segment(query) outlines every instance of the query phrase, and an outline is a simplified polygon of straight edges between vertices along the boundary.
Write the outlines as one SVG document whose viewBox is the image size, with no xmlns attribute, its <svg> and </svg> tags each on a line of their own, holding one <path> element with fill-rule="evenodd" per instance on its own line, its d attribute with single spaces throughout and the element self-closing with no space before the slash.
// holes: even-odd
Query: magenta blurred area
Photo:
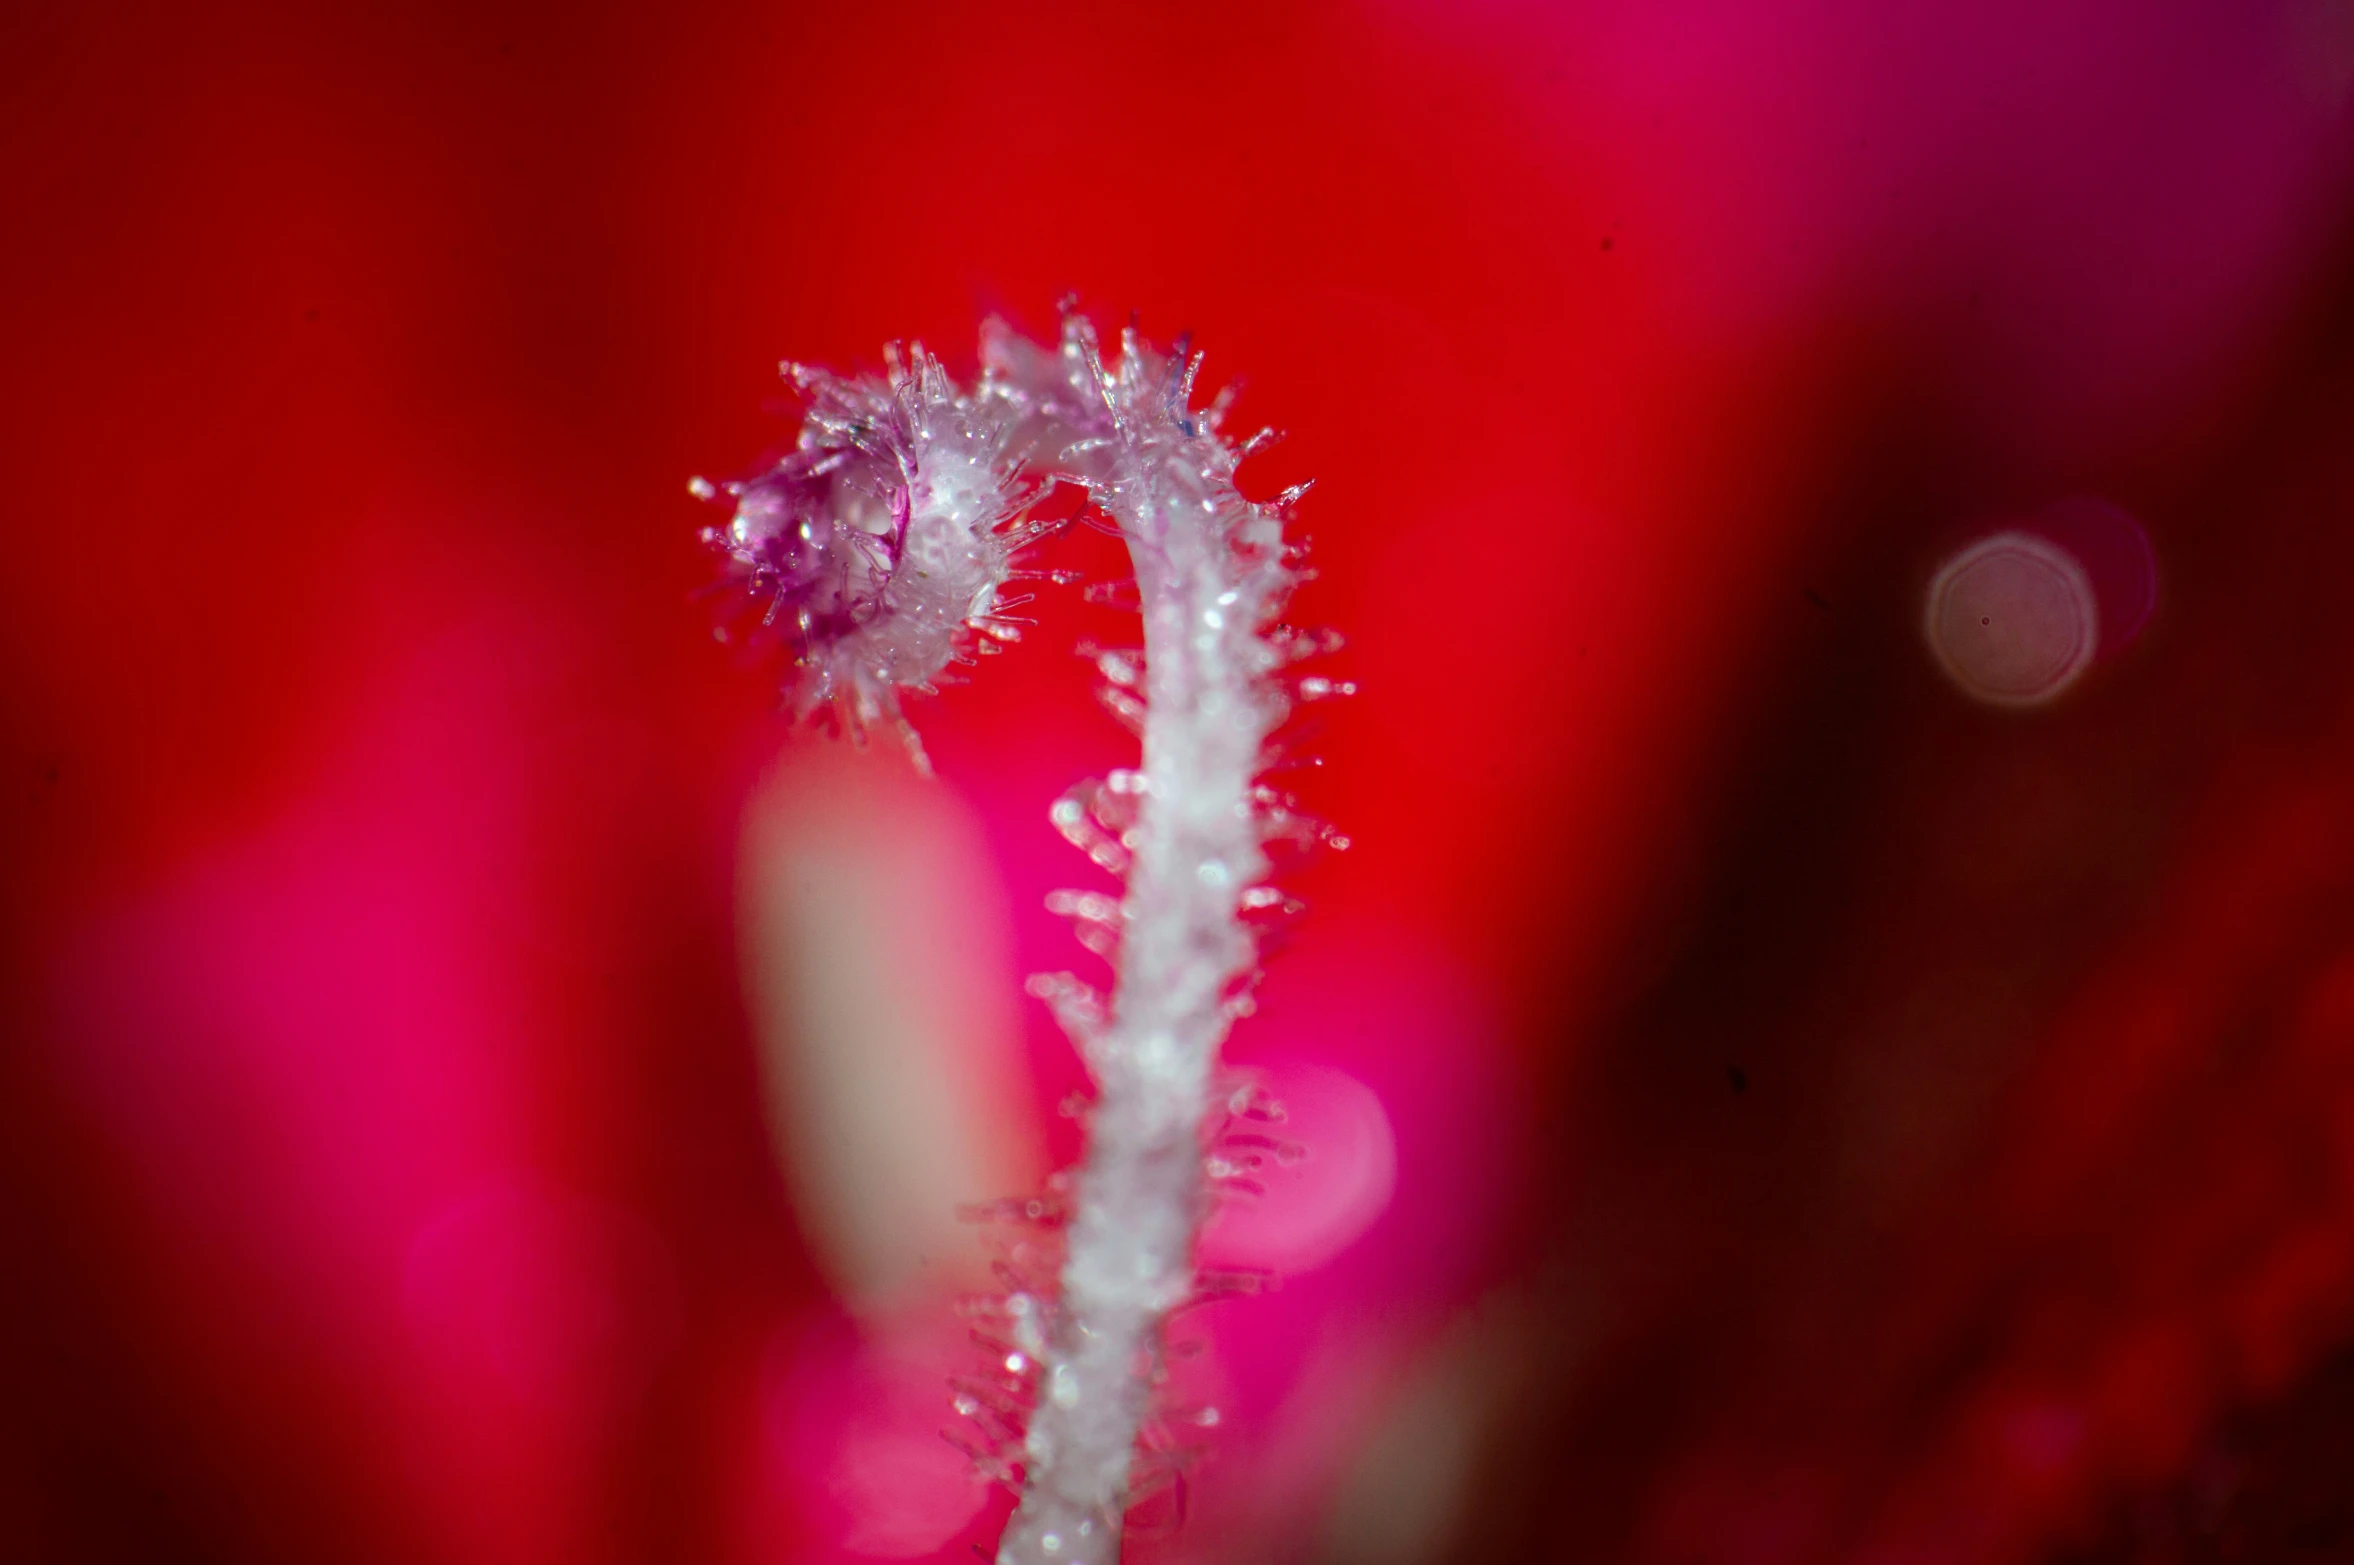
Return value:
<svg viewBox="0 0 2354 1565">
<path fill-rule="evenodd" d="M 1238 418 L 1293 434 L 1251 470 L 1266 493 L 1315 475 L 1303 621 L 1343 627 L 1358 698 L 1318 709 L 1300 794 L 1355 842 L 1291 877 L 1308 902 L 1231 1054 L 1294 1104 L 1302 1149 L 1208 1235 L 1204 1258 L 1281 1284 L 1189 1312 L 1175 1398 L 1198 1434 L 1139 1522 L 1138 1560 L 1979 1561 L 2220 1557 L 2225 1519 L 2326 1507 L 2354 1320 L 2354 424 L 2353 12 L 2335 0 L 1365 4 L 1231 6 L 16 6 L 0 22 L 0 436 L 8 522 L 1 578 L 0 1556 L 35 1561 L 969 1560 L 1007 1510 L 938 1433 L 971 1347 L 945 1296 L 883 1317 L 841 1297 L 787 1187 L 738 966 L 738 826 L 781 749 L 774 671 L 713 642 L 688 474 L 739 472 L 784 438 L 776 359 L 858 367 L 913 335 L 965 370 L 984 314 L 1043 331 L 1064 288 L 1249 380 Z M 1005 978 L 1088 963 L 1040 899 L 1090 878 L 1044 815 L 1065 786 L 1129 756 L 1070 646 L 1117 622 L 1050 589 L 1039 635 L 914 715 L 1004 884 Z M 2046 708 L 1988 710 L 1942 678 L 1919 629 L 1937 565 L 1995 529 L 2038 525 L 2138 619 Z M 1068 1160 L 1078 1063 L 1036 1005 L 1020 1013 L 1028 1140 Z M 1103 541 L 1076 535 L 1056 559 L 1103 569 Z"/>
</svg>

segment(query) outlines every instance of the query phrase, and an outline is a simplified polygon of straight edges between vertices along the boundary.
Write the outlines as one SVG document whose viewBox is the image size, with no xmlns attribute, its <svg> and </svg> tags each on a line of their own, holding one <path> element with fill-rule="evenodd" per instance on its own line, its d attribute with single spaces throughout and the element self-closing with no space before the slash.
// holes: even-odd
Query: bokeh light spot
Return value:
<svg viewBox="0 0 2354 1565">
<path fill-rule="evenodd" d="M 2097 659 L 2106 659 L 2134 640 L 2151 619 L 2158 602 L 2157 562 L 2148 534 L 2135 517 L 2102 500 L 2079 496 L 2045 506 L 2019 524 L 2024 530 L 2055 545 L 2079 564 L 2092 585 L 2098 605 Z"/>
<path fill-rule="evenodd" d="M 2074 556 L 2054 542 L 2019 531 L 2005 531 L 1971 544 L 1940 567 L 1929 589 L 1924 630 L 1934 657 L 1954 682 L 1975 699 L 1999 706 L 2033 706 L 2051 700 L 2069 687 L 2090 663 L 2099 641 L 2098 600 L 2090 577 Z"/>
<path fill-rule="evenodd" d="M 927 1319 L 913 1334 L 863 1335 L 837 1321 L 780 1341 L 772 1349 L 766 1392 L 774 1453 L 804 1509 L 839 1554 L 869 1559 L 912 1559 L 936 1554 L 952 1543 L 980 1512 L 989 1493 L 967 1457 L 942 1436 L 951 1425 L 950 1376 L 974 1368 L 959 1334 Z"/>
<path fill-rule="evenodd" d="M 1230 1202 L 1219 1210 L 1203 1237 L 1203 1258 L 1212 1265 L 1262 1267 L 1288 1276 L 1306 1272 L 1334 1258 L 1365 1232 L 1390 1204 L 1397 1184 L 1397 1149 L 1389 1114 L 1375 1092 L 1352 1075 L 1322 1066 L 1286 1062 L 1263 1070 L 1264 1085 L 1285 1108 L 1272 1155 L 1257 1174 L 1265 1194 Z"/>
</svg>

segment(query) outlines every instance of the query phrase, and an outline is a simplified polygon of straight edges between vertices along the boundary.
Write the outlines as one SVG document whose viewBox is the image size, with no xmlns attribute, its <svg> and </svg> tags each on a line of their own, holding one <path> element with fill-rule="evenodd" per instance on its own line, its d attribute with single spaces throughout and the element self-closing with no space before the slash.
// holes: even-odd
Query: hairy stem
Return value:
<svg viewBox="0 0 2354 1565">
<path fill-rule="evenodd" d="M 1091 322 L 1066 300 L 1060 340 L 1050 349 L 993 320 L 983 326 L 980 383 L 967 391 L 921 345 L 886 349 L 886 378 L 787 368 L 808 404 L 794 449 L 746 479 L 689 488 L 732 507 L 727 525 L 704 529 L 765 634 L 789 654 L 788 698 L 801 716 L 829 714 L 854 733 L 896 724 L 921 760 L 898 698 L 1021 633 L 1005 590 L 1023 548 L 1059 524 L 1024 514 L 1046 487 L 1073 482 L 1120 528 L 1133 564 L 1145 634 L 1141 672 L 1128 652 L 1099 658 L 1114 711 L 1142 719 L 1143 766 L 1073 791 L 1054 807 L 1055 824 L 1101 868 L 1127 874 L 1115 930 L 1103 893 L 1069 893 L 1091 950 L 1118 949 L 1110 1004 L 1072 974 L 1035 975 L 1029 989 L 1053 1006 L 1096 1079 L 1088 1152 L 1075 1181 L 1063 1270 L 1052 1302 L 1025 1279 L 983 1308 L 1003 1314 L 1002 1377 L 957 1397 L 958 1411 L 978 1421 L 984 1472 L 1010 1474 L 1005 1444 L 1019 1428 L 1024 1494 L 997 1556 L 1001 1565 L 1109 1565 L 1116 1557 L 1170 1312 L 1195 1293 L 1194 1241 L 1207 1202 L 1204 1133 L 1218 1051 L 1255 973 L 1255 938 L 1242 913 L 1294 905 L 1265 882 L 1269 841 L 1345 843 L 1257 784 L 1268 739 L 1290 710 L 1277 671 L 1335 643 L 1276 623 L 1301 573 L 1284 522 L 1304 483 L 1260 504 L 1235 489 L 1237 463 L 1275 438 L 1268 430 L 1237 447 L 1219 432 L 1234 387 L 1193 409 L 1199 355 L 1148 348 L 1131 324 L 1109 369 Z M 1304 698 L 1333 693 L 1333 681 L 1313 678 L 1291 688 Z"/>
<path fill-rule="evenodd" d="M 1120 521 L 1133 560 L 1144 622 L 1147 708 L 1143 738 L 1144 797 L 1134 830 L 1110 1020 L 1087 1051 L 1099 1087 L 1036 1408 L 1026 1433 L 1024 1497 L 999 1549 L 999 1565 L 1116 1561 L 1137 1434 L 1148 1409 L 1167 1314 L 1194 1291 L 1193 1242 L 1204 1207 L 1203 1132 L 1214 1066 L 1232 1015 L 1228 996 L 1256 959 L 1238 899 L 1267 869 L 1252 791 L 1266 737 L 1284 709 L 1268 688 L 1263 619 L 1291 580 L 1280 560 L 1280 522 L 1233 492 L 1231 450 L 1196 428 L 1181 406 L 1140 418 L 1137 350 L 1131 342 L 1116 382 L 1095 365 L 1090 341 L 1087 356 L 1121 434 L 1105 506 Z"/>
</svg>

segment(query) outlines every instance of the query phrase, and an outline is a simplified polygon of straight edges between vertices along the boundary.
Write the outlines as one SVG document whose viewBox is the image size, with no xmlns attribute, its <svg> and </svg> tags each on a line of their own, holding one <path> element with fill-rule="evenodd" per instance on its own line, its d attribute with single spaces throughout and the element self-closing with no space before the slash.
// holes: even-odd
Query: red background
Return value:
<svg viewBox="0 0 2354 1565">
<path fill-rule="evenodd" d="M 1363 697 L 1329 721 L 1314 799 L 1359 845 L 1305 877 L 1317 910 L 1271 975 L 1262 1050 L 1306 1034 L 1381 1090 L 1399 1127 L 1398 1201 L 1358 1250 L 1234 1330 L 1247 1450 L 1331 1448 L 1285 1476 L 1212 1456 L 1179 1556 L 1303 1558 L 1363 1433 L 1299 1386 L 1320 1342 L 1384 1333 L 1376 1411 L 1435 1343 L 1494 1344 L 1445 1557 L 1877 1562 L 2183 1554 L 2348 1558 L 2341 1351 L 2354 1339 L 2354 549 L 2348 111 L 2354 19 L 2323 1 L 1511 5 L 1292 6 L 18 7 L 0 22 L 0 471 L 6 964 L 0 1549 L 27 1560 L 824 1558 L 825 1517 L 764 1468 L 763 1355 L 833 1318 L 777 1186 L 731 963 L 736 815 L 778 733 L 765 672 L 713 647 L 686 475 L 737 471 L 776 436 L 774 360 L 871 364 L 883 339 L 916 335 L 964 365 L 984 312 L 1043 329 L 1062 289 L 1250 376 L 1243 417 L 1293 431 L 1261 481 L 1322 480 L 1304 514 L 1323 572 L 1301 609 L 1348 631 Z M 1991 519 L 2084 493 L 2124 506 L 2156 549 L 2160 607 L 2147 632 L 2045 711 L 1978 709 L 1938 677 L 1916 630 L 1929 572 Z M 1052 633 L 918 715 L 945 780 L 987 820 L 1018 908 L 1056 880 L 1045 801 L 1123 749 Z M 486 1181 L 521 1181 L 555 1282 L 499 1306 L 534 1354 L 520 1396 L 421 1349 L 388 1267 L 426 1215 Z M 1066 935 L 1022 912 L 1019 957 L 1059 967 Z M 1042 1104 L 1072 1075 L 1033 1015 Z M 1399 984 L 1430 1020 L 1381 1032 Z M 615 1318 L 574 1319 L 584 1267 Z"/>
</svg>

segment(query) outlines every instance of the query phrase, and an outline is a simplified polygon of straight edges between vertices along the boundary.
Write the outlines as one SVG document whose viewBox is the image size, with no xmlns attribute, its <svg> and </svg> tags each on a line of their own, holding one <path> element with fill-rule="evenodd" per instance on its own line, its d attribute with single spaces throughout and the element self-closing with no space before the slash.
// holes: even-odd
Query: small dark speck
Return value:
<svg viewBox="0 0 2354 1565">
<path fill-rule="evenodd" d="M 320 310 L 314 307 L 305 309 L 303 313 L 303 319 L 307 322 L 317 322 L 320 318 Z"/>
<path fill-rule="evenodd" d="M 1581 644 L 1576 648 L 1576 655 L 1581 658 L 1587 657 L 1588 651 L 1588 647 Z"/>
<path fill-rule="evenodd" d="M 1600 249 L 1605 252 L 1613 251 L 1615 242 L 1613 237 L 1607 236 L 1600 239 Z"/>
<path fill-rule="evenodd" d="M 1748 1077 L 1746 1071 L 1738 1065 L 1728 1065 L 1725 1070 L 1732 1092 L 1737 1096 L 1745 1094 L 1748 1088 Z"/>
<path fill-rule="evenodd" d="M 1802 588 L 1802 593 L 1805 599 L 1817 609 L 1827 613 L 1831 610 L 1831 605 L 1822 595 L 1812 588 Z"/>
</svg>

